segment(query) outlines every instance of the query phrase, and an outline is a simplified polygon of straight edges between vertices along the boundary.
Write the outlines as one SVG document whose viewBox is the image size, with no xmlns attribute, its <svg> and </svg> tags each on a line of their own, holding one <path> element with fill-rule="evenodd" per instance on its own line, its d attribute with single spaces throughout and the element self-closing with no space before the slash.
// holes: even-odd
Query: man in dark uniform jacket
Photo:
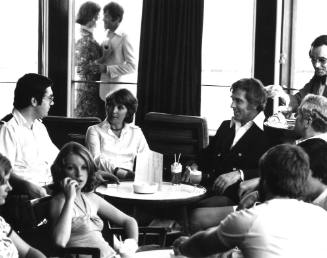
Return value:
<svg viewBox="0 0 327 258">
<path fill-rule="evenodd" d="M 263 111 L 265 107 L 267 98 L 265 89 L 261 82 L 256 79 L 250 78 L 248 79 L 242 79 L 232 84 L 231 88 L 233 116 L 231 120 L 227 120 L 222 123 L 213 139 L 211 140 L 209 145 L 201 154 L 198 161 L 200 169 L 203 171 L 203 179 L 201 184 L 205 186 L 209 193 L 209 197 L 197 203 L 197 208 L 191 213 L 191 226 L 202 228 L 209 226 L 217 221 L 217 217 L 221 214 L 216 213 L 217 207 L 235 205 L 239 202 L 239 195 L 238 193 L 240 182 L 259 176 L 258 167 L 258 161 L 261 156 L 271 145 L 268 137 L 264 130 L 263 124 L 265 119 Z M 224 216 L 231 212 L 230 207 L 226 212 Z"/>
<path fill-rule="evenodd" d="M 238 194 L 238 187 L 240 182 L 258 176 L 258 161 L 261 156 L 270 146 L 269 140 L 263 129 L 263 123 L 265 119 L 263 112 L 266 102 L 266 92 L 261 82 L 256 79 L 242 79 L 231 85 L 232 99 L 231 109 L 232 107 L 234 115 L 231 120 L 227 120 L 222 123 L 213 139 L 211 140 L 209 146 L 202 152 L 199 162 L 200 167 L 206 174 L 202 183 L 211 191 L 216 195 L 223 195 L 227 196 L 236 203 L 239 201 Z"/>
</svg>

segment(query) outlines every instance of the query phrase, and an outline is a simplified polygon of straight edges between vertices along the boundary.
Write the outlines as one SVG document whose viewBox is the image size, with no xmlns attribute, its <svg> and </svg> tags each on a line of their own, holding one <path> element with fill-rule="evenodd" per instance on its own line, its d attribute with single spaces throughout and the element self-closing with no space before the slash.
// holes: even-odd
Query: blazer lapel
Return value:
<svg viewBox="0 0 327 258">
<path fill-rule="evenodd" d="M 232 148 L 230 148 L 233 142 L 235 135 L 235 125 L 232 125 L 234 126 L 228 128 L 228 132 L 226 132 L 225 137 L 223 141 L 223 146 L 222 150 L 224 150 L 228 151 Z"/>
<path fill-rule="evenodd" d="M 250 128 L 250 129 L 246 131 L 246 132 L 239 140 L 231 149 L 234 149 L 239 145 L 243 146 L 247 144 L 251 144 L 251 142 L 249 142 L 249 139 L 256 140 L 252 137 L 254 137 L 254 133 L 256 130 L 260 130 L 254 123 Z"/>
</svg>

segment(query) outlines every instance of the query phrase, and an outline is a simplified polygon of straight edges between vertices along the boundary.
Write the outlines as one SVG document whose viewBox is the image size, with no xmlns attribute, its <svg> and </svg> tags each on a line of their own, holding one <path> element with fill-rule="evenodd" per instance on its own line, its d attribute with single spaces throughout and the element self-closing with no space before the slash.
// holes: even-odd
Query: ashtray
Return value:
<svg viewBox="0 0 327 258">
<path fill-rule="evenodd" d="M 143 183 L 134 183 L 133 185 L 133 189 L 135 193 L 146 194 L 150 194 L 155 193 L 158 189 L 158 184 L 154 183 L 145 183 L 141 182 Z"/>
</svg>

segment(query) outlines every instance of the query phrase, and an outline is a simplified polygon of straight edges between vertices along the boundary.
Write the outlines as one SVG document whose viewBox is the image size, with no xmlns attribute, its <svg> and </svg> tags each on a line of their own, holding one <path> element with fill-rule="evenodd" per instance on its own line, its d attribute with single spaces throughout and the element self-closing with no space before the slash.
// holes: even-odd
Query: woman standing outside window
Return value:
<svg viewBox="0 0 327 258">
<path fill-rule="evenodd" d="M 76 23 L 80 24 L 80 39 L 76 42 L 75 49 L 76 70 L 79 80 L 86 81 L 81 83 L 76 84 L 75 92 L 76 96 L 75 98 L 76 104 L 74 110 L 74 116 L 79 117 L 94 116 L 101 117 L 100 100 L 98 91 L 99 91 L 97 83 L 92 82 L 100 79 L 100 74 L 98 70 L 93 69 L 91 65 L 93 62 L 101 57 L 101 48 L 93 36 L 93 31 L 96 26 L 96 23 L 98 19 L 101 8 L 98 4 L 88 1 L 81 5 L 76 18 Z"/>
</svg>

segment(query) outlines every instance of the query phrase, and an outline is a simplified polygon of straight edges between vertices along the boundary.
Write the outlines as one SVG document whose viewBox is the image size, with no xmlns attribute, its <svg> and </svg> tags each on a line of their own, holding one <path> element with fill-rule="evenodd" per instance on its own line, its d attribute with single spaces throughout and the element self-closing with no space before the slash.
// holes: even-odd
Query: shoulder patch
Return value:
<svg viewBox="0 0 327 258">
<path fill-rule="evenodd" d="M 2 123 L 7 122 L 13 118 L 13 114 L 11 113 L 7 115 L 1 119 L 1 121 Z"/>
</svg>

